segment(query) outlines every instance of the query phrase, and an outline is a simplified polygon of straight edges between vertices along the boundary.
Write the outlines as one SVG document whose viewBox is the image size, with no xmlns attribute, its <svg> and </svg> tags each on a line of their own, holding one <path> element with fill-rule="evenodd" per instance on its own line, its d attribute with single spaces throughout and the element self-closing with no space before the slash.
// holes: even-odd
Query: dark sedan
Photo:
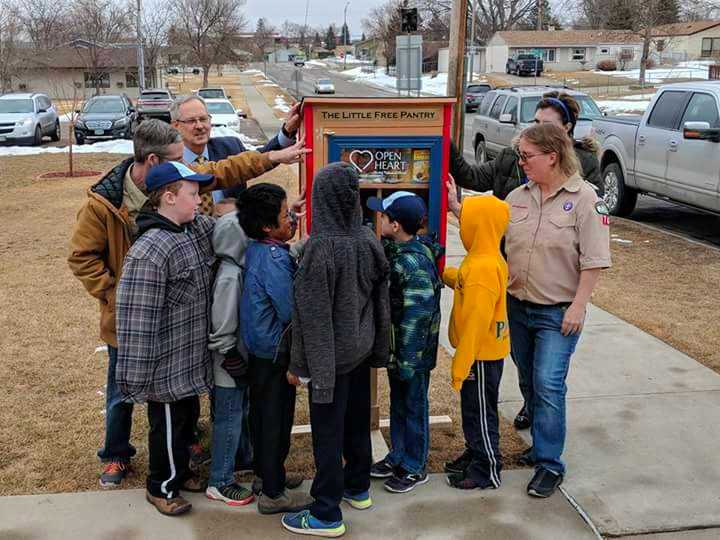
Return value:
<svg viewBox="0 0 720 540">
<path fill-rule="evenodd" d="M 465 106 L 466 112 L 473 112 L 477 110 L 481 103 L 486 93 L 492 89 L 491 85 L 487 84 L 471 84 L 466 87 L 465 102 Z"/>
<path fill-rule="evenodd" d="M 113 96 L 96 96 L 87 101 L 75 120 L 74 128 L 76 144 L 81 145 L 90 140 L 132 139 L 136 113 L 131 101 L 126 95 L 115 95 Z"/>
</svg>

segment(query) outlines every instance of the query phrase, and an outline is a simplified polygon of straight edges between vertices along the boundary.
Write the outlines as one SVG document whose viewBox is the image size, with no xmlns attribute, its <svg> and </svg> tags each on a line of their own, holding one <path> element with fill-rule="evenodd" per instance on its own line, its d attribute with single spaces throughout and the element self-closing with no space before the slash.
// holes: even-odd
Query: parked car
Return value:
<svg viewBox="0 0 720 540">
<path fill-rule="evenodd" d="M 45 94 L 33 93 L 15 93 L 0 96 L 0 143 L 9 142 L 19 144 L 41 145 L 43 136 L 49 135 L 52 141 L 60 141 L 60 124 L 57 112 L 49 97 Z"/>
<path fill-rule="evenodd" d="M 480 163 L 493 159 L 502 149 L 511 145 L 514 138 L 533 122 L 536 107 L 545 92 L 561 89 L 575 98 L 581 108 L 574 134 L 579 139 L 593 134 L 593 121 L 604 116 L 590 95 L 563 87 L 541 86 L 518 86 L 516 87 L 492 90 L 485 95 L 472 124 L 473 140 L 476 161 Z"/>
<path fill-rule="evenodd" d="M 170 91 L 165 89 L 149 89 L 141 92 L 137 100 L 137 118 L 138 123 L 147 118 L 159 118 L 170 122 L 170 107 L 173 101 L 174 97 Z"/>
<path fill-rule="evenodd" d="M 542 58 L 538 58 L 534 55 L 530 54 L 516 54 L 508 59 L 506 63 L 506 73 L 521 76 L 525 74 L 540 76 L 544 70 L 543 62 Z"/>
<path fill-rule="evenodd" d="M 720 86 L 717 81 L 672 84 L 660 87 L 642 117 L 607 118 L 595 120 L 595 130 L 601 146 L 600 158 L 605 192 L 604 198 L 612 214 L 621 216 L 630 214 L 635 207 L 638 194 L 647 194 L 716 213 L 720 212 Z"/>
<path fill-rule="evenodd" d="M 472 112 L 477 110 L 483 99 L 486 93 L 493 89 L 490 84 L 470 84 L 466 87 L 465 96 L 465 108 L 466 112 Z"/>
<path fill-rule="evenodd" d="M 204 88 L 201 88 L 196 91 L 196 95 L 205 99 L 222 99 L 226 100 L 231 98 L 231 96 L 225 94 L 225 90 L 221 87 L 208 87 Z"/>
<path fill-rule="evenodd" d="M 208 99 L 204 101 L 211 116 L 211 121 L 212 127 L 227 127 L 239 132 L 240 126 L 239 118 L 245 118 L 246 115 L 243 111 L 235 109 L 230 101 L 226 99 Z"/>
<path fill-rule="evenodd" d="M 97 96 L 87 100 L 81 110 L 77 111 L 78 115 L 75 120 L 74 129 L 76 143 L 81 145 L 90 140 L 131 139 L 133 134 L 136 117 L 136 112 L 130 99 L 126 94 L 114 95 Z"/>
<path fill-rule="evenodd" d="M 314 84 L 314 94 L 335 94 L 335 87 L 333 82 L 329 79 L 317 79 Z"/>
</svg>

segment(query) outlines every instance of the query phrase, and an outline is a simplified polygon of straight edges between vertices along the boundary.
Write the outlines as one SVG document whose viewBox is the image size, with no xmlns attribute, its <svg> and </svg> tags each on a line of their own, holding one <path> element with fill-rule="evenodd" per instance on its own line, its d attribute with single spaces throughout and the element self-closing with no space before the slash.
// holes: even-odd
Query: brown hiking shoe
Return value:
<svg viewBox="0 0 720 540">
<path fill-rule="evenodd" d="M 262 493 L 258 498 L 258 511 L 262 514 L 272 514 L 290 512 L 298 512 L 307 509 L 312 504 L 314 500 L 309 494 L 299 491 L 289 491 L 286 489 L 277 497 L 273 499 Z"/>
<path fill-rule="evenodd" d="M 179 496 L 169 499 L 161 497 L 155 497 L 146 491 L 146 498 L 148 502 L 154 506 L 162 515 L 175 516 L 183 514 L 191 510 L 192 504 L 183 498 Z"/>
<path fill-rule="evenodd" d="M 181 490 L 189 492 L 196 493 L 205 492 L 207 486 L 207 482 L 199 476 L 195 475 L 189 475 L 180 487 Z"/>
</svg>

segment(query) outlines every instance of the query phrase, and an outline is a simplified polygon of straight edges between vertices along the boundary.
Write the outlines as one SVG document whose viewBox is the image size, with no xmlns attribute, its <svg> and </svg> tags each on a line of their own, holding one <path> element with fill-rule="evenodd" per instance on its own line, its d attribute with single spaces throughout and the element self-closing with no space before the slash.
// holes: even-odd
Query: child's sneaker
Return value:
<svg viewBox="0 0 720 540">
<path fill-rule="evenodd" d="M 128 473 L 130 469 L 129 465 L 125 463 L 117 461 L 113 461 L 106 464 L 103 469 L 100 479 L 100 486 L 104 488 L 115 488 L 120 486 L 123 480 Z"/>
<path fill-rule="evenodd" d="M 359 510 L 363 510 L 367 509 L 371 507 L 373 503 L 368 490 L 362 492 L 358 494 L 351 494 L 346 490 L 343 494 L 343 500 L 349 504 L 355 509 Z"/>
<path fill-rule="evenodd" d="M 209 499 L 223 502 L 228 505 L 233 506 L 243 506 L 248 504 L 254 500 L 254 496 L 251 491 L 234 483 L 219 488 L 214 486 L 208 487 L 206 491 L 206 495 Z"/>
<path fill-rule="evenodd" d="M 491 481 L 479 482 L 468 477 L 463 474 L 451 474 L 447 476 L 447 482 L 450 487 L 463 490 L 484 489 L 496 489 L 496 487 Z"/>
<path fill-rule="evenodd" d="M 382 459 L 382 460 L 372 465 L 370 473 L 370 476 L 374 478 L 389 478 L 394 475 L 395 469 L 386 459 Z"/>
<path fill-rule="evenodd" d="M 466 448 L 462 454 L 457 458 L 444 464 L 444 471 L 449 474 L 453 474 L 464 473 L 467 468 L 470 464 L 472 460 L 472 453 L 470 449 Z"/>
<path fill-rule="evenodd" d="M 384 486 L 387 491 L 394 493 L 405 493 L 411 491 L 418 485 L 424 484 L 429 481 L 429 476 L 424 472 L 418 474 L 412 473 L 407 473 L 401 470 L 398 474 L 395 475 L 384 483 Z"/>
<path fill-rule="evenodd" d="M 304 511 L 292 514 L 285 514 L 282 519 L 282 526 L 289 531 L 299 534 L 309 535 L 334 538 L 342 536 L 347 531 L 343 521 L 331 522 L 320 520 L 312 516 L 309 510 Z"/>
<path fill-rule="evenodd" d="M 211 454 L 203 448 L 201 444 L 195 443 L 190 446 L 189 449 L 190 455 L 189 466 L 191 470 L 196 471 L 203 465 L 208 464 L 211 460 Z"/>
</svg>

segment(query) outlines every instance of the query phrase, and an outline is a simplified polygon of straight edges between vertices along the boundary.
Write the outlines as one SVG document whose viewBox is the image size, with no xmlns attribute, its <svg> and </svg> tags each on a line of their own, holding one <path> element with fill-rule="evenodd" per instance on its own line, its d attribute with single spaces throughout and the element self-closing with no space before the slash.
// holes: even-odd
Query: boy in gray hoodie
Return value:
<svg viewBox="0 0 720 540">
<path fill-rule="evenodd" d="M 213 299 L 211 311 L 211 332 L 209 336 L 209 348 L 213 353 L 213 374 L 214 378 L 213 399 L 214 418 L 212 448 L 212 461 L 206 497 L 233 506 L 240 506 L 250 503 L 254 498 L 251 491 L 237 484 L 234 479 L 236 455 L 245 463 L 251 462 L 248 425 L 249 395 L 247 376 L 247 353 L 239 336 L 239 325 L 238 308 L 242 291 L 242 271 L 248 239 L 239 224 L 236 211 L 230 211 L 217 220 L 213 235 L 213 249 L 220 262 L 213 286 Z"/>
<path fill-rule="evenodd" d="M 288 380 L 295 385 L 309 379 L 310 412 L 316 473 L 311 490 L 314 501 L 309 510 L 283 516 L 284 528 L 296 533 L 335 537 L 345 533 L 340 504 L 343 499 L 356 509 L 369 508 L 372 504 L 369 493 L 371 460 L 370 421 L 370 368 L 386 366 L 389 354 L 389 329 L 390 325 L 388 284 L 389 268 L 382 245 L 371 229 L 363 225 L 358 172 L 347 163 L 333 163 L 320 170 L 315 176 L 312 189 L 311 233 L 294 282 L 293 329 L 292 352 Z"/>
</svg>

